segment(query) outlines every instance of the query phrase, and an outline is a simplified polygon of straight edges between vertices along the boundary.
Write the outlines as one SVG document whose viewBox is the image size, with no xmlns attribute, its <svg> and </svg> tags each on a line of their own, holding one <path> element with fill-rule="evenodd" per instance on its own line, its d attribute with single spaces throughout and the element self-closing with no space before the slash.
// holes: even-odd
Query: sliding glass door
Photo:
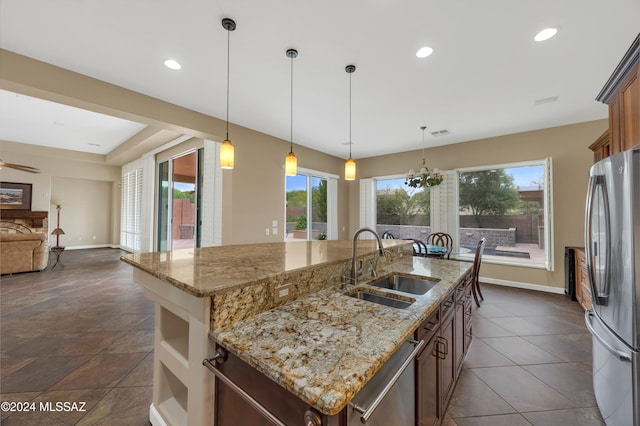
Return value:
<svg viewBox="0 0 640 426">
<path fill-rule="evenodd" d="M 286 177 L 286 230 L 285 239 L 289 241 L 298 240 L 327 239 L 327 179 L 310 175 L 297 174 L 299 175 Z"/>
<path fill-rule="evenodd" d="M 202 150 L 193 151 L 173 158 L 159 164 L 158 183 L 157 251 L 164 251 L 200 247 L 200 224 L 199 215 L 201 199 L 198 189 L 201 182 L 201 165 L 197 159 Z"/>
</svg>

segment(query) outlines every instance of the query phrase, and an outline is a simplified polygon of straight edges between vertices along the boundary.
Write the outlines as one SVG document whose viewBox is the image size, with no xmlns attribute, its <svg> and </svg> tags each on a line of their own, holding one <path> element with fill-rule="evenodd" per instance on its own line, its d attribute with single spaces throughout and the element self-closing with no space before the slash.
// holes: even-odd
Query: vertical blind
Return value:
<svg viewBox="0 0 640 426">
<path fill-rule="evenodd" d="M 122 174 L 121 197 L 121 222 L 120 245 L 123 249 L 136 252 L 139 252 L 141 248 L 141 232 L 143 181 L 143 168 L 138 168 Z"/>
</svg>

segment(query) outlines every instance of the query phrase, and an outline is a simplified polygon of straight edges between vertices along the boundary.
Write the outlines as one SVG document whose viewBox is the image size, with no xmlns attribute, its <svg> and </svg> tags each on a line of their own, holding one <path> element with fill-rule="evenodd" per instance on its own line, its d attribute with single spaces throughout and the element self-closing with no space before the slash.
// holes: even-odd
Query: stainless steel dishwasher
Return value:
<svg viewBox="0 0 640 426">
<path fill-rule="evenodd" d="M 424 341 L 411 341 L 403 344 L 358 394 L 356 394 L 349 404 L 347 419 L 347 424 L 351 426 L 364 424 L 370 426 L 415 426 L 415 357 L 424 345 Z"/>
</svg>

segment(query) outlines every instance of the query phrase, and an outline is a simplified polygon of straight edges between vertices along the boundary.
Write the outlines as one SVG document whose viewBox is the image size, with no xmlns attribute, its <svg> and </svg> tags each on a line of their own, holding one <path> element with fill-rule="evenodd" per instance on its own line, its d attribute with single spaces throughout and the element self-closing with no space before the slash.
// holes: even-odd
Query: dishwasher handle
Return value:
<svg viewBox="0 0 640 426">
<path fill-rule="evenodd" d="M 215 366 L 215 362 L 223 362 L 226 358 L 226 354 L 223 350 L 218 349 L 215 356 L 212 358 L 203 360 L 203 365 L 209 369 L 219 379 L 228 386 L 250 405 L 254 408 L 266 419 L 272 424 L 276 426 L 287 426 L 277 418 L 277 417 L 261 404 L 257 401 Z"/>
<path fill-rule="evenodd" d="M 371 416 L 404 372 L 414 360 L 416 356 L 424 346 L 425 344 L 424 340 L 416 341 L 412 340 L 409 342 L 416 344 L 416 346 L 383 389 L 374 400 L 368 408 L 364 408 L 355 403 L 351 402 L 350 401 L 349 406 L 362 415 L 360 419 L 363 424 L 367 422 Z"/>
</svg>

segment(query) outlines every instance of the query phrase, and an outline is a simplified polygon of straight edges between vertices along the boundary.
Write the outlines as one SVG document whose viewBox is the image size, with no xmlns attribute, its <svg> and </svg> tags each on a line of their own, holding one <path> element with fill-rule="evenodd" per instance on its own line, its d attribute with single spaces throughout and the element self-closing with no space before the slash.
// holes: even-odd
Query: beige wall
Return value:
<svg viewBox="0 0 640 426">
<path fill-rule="evenodd" d="M 447 169 L 542 159 L 549 156 L 553 157 L 555 250 L 554 273 L 535 269 L 485 264 L 481 276 L 502 280 L 563 287 L 563 248 L 567 245 L 583 245 L 582 232 L 586 177 L 593 156 L 587 148 L 607 127 L 606 119 L 592 122 L 427 149 L 428 166 Z M 40 62 L 0 49 L 0 88 L 92 110 L 197 137 L 221 141 L 224 134 L 224 121 Z M 284 158 L 289 150 L 289 142 L 231 124 L 230 135 L 236 149 L 236 169 L 223 172 L 223 244 L 281 241 L 284 224 Z M 105 158 L 68 164 L 42 156 L 31 161 L 26 149 L 19 154 L 4 155 L 6 161 L 20 162 L 42 168 L 57 167 L 49 176 L 67 177 L 65 173 L 71 173 L 77 178 L 119 181 L 119 170 L 110 172 L 118 176 L 107 179 L 99 175 L 106 173 Z M 414 151 L 358 160 L 358 178 L 398 174 L 418 164 L 421 152 Z M 339 239 L 349 239 L 359 224 L 358 182 L 345 182 L 342 178 L 339 182 L 338 219 Z M 301 167 L 324 171 L 343 176 L 343 159 L 293 145 Z M 38 203 L 46 205 L 49 194 L 45 188 L 50 178 L 31 176 L 37 181 Z M 265 231 L 275 219 L 279 223 L 279 236 L 266 236 Z M 113 185 L 112 210 L 119 209 L 118 186 Z M 119 215 L 113 215 L 114 229 L 119 229 Z M 113 242 L 117 242 L 117 235 L 112 235 Z M 15 178 L 4 180 L 21 181 Z"/>
<path fill-rule="evenodd" d="M 118 182 L 78 178 L 59 177 L 53 176 L 51 182 L 51 199 L 62 203 L 60 214 L 60 226 L 66 233 L 60 237 L 60 244 L 69 248 L 78 247 L 107 246 L 111 245 L 115 234 L 119 234 L 119 229 L 114 229 L 112 202 L 112 186 L 118 184 Z M 56 208 L 52 205 L 50 224 L 50 230 L 55 229 L 57 218 Z M 50 243 L 54 243 L 55 236 L 50 237 Z M 118 218 L 120 214 L 118 210 L 117 214 Z"/>
<path fill-rule="evenodd" d="M 284 241 L 285 189 L 284 160 L 290 149 L 289 143 L 277 138 L 239 126 L 230 125 L 230 138 L 234 144 L 235 156 L 235 170 L 223 170 L 223 244 L 237 244 Z M 298 166 L 340 176 L 344 160 L 293 144 L 298 160 Z M 348 187 L 342 179 L 338 184 L 338 206 L 346 206 L 338 211 L 339 239 L 349 239 L 346 209 L 348 202 Z M 156 154 L 159 162 L 189 150 L 202 146 L 202 140 L 194 138 Z M 278 235 L 271 234 L 272 224 L 275 219 L 278 223 Z M 270 236 L 266 235 L 265 229 L 270 228 Z"/>
<path fill-rule="evenodd" d="M 231 139 L 234 143 L 236 158 L 234 171 L 224 171 L 224 179 L 231 181 L 230 188 L 231 200 L 223 205 L 223 217 L 225 232 L 223 236 L 223 243 L 244 243 L 278 241 L 283 241 L 285 210 L 285 187 L 284 160 L 290 149 L 288 142 L 260 133 L 234 126 L 230 130 Z M 294 144 L 294 152 L 298 158 L 298 166 L 337 175 L 342 175 L 344 160 L 306 148 Z M 346 209 L 339 209 L 338 218 L 339 239 L 349 239 Z M 338 185 L 338 206 L 348 206 L 348 189 L 344 180 L 340 179 Z M 273 220 L 278 220 L 278 235 L 265 236 L 265 228 L 270 228 Z"/>
<path fill-rule="evenodd" d="M 593 154 L 587 147 L 609 127 L 606 119 L 589 122 L 522 133 L 427 149 L 426 154 L 428 167 L 446 170 L 541 159 L 552 156 L 554 241 L 554 271 L 483 263 L 480 276 L 493 279 L 555 287 L 564 287 L 564 246 L 583 246 L 583 228 L 588 170 L 593 161 Z M 361 178 L 399 174 L 403 173 L 411 167 L 418 167 L 422 154 L 420 150 L 359 160 L 358 164 Z M 352 231 L 358 225 L 358 192 L 356 191 L 349 204 Z"/>
<path fill-rule="evenodd" d="M 225 131 L 224 121 L 82 75 L 0 49 L 0 88 L 126 119 L 200 138 L 204 138 L 220 142 Z M 284 159 L 289 150 L 289 142 L 265 134 L 230 124 L 230 137 L 236 148 L 236 168 L 232 171 L 223 170 L 223 244 L 252 243 L 283 240 L 284 218 Z M 293 145 L 299 160 L 299 166 L 335 174 L 342 175 L 343 160 L 312 150 Z M 348 238 L 348 225 L 347 208 L 348 193 L 346 183 L 342 181 L 338 185 L 339 199 L 338 221 L 339 239 Z M 73 166 L 74 173 L 86 179 L 102 179 L 94 175 L 93 164 L 108 164 L 110 156 L 96 156 L 91 158 L 91 164 Z M 279 234 L 266 236 L 265 229 L 271 226 L 272 220 L 278 220 Z M 29 159 L 22 162 L 36 167 L 46 161 L 43 159 Z M 120 155 L 120 165 L 135 159 Z M 119 211 L 119 197 L 113 204 Z M 118 244 L 118 236 L 114 234 L 113 243 Z M 116 228 L 119 228 L 119 214 Z"/>
<path fill-rule="evenodd" d="M 0 150 L 4 161 L 32 166 L 40 169 L 41 173 L 35 174 L 4 168 L 0 172 L 0 179 L 4 181 L 28 183 L 32 183 L 32 211 L 49 211 L 49 228 L 51 232 L 55 227 L 56 209 L 51 203 L 55 200 L 62 200 L 61 225 L 67 235 L 60 242 L 68 247 L 118 244 L 120 221 L 120 167 L 106 165 L 102 163 L 102 156 L 4 141 L 0 141 Z M 54 241 L 50 235 L 50 243 Z"/>
</svg>

